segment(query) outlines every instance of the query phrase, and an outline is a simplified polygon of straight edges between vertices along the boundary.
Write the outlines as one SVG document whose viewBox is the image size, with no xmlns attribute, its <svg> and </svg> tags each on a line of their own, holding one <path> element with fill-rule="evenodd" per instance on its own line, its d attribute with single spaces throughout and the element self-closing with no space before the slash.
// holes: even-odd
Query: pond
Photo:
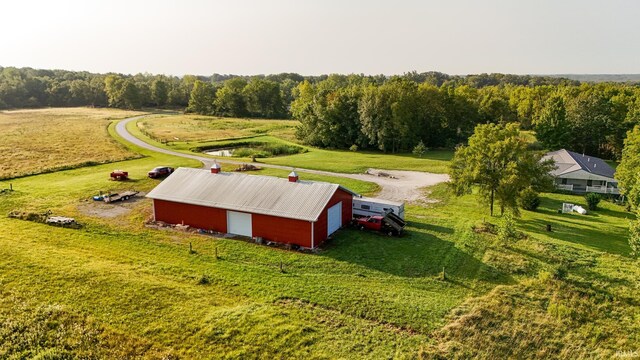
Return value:
<svg viewBox="0 0 640 360">
<path fill-rule="evenodd" d="M 260 142 L 241 142 L 230 145 L 225 143 L 224 147 L 202 148 L 197 150 L 209 155 L 223 157 L 248 157 L 265 158 L 269 157 L 296 154 L 308 151 L 307 150 L 298 145 L 264 143 Z"/>
<path fill-rule="evenodd" d="M 212 150 L 206 151 L 203 153 L 214 156 L 229 157 L 233 156 L 233 153 L 235 149 L 215 149 L 217 150 Z"/>
</svg>

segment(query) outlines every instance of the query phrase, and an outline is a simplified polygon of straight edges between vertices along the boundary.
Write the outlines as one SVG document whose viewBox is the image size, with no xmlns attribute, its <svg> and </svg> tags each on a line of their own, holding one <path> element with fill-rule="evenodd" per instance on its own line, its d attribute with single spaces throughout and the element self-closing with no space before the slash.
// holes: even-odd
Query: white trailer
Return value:
<svg viewBox="0 0 640 360">
<path fill-rule="evenodd" d="M 390 210 L 399 217 L 404 220 L 404 203 L 375 198 L 361 197 L 353 197 L 353 207 L 352 212 L 354 217 L 374 216 L 375 215 L 385 216 L 388 210 Z"/>
</svg>

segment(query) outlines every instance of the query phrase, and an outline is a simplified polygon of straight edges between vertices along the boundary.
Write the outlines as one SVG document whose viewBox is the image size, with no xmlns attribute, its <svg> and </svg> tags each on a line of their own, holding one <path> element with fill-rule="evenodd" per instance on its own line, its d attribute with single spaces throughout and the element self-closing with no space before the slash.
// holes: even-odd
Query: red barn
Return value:
<svg viewBox="0 0 640 360">
<path fill-rule="evenodd" d="M 315 248 L 333 233 L 352 219 L 352 198 L 356 194 L 338 184 L 299 180 L 296 173 L 292 172 L 287 179 L 265 176 L 220 172 L 219 165 L 215 164 L 211 171 L 191 168 L 179 168 L 146 196 L 153 199 L 154 220 L 174 224 L 183 224 L 198 228 L 251 237 L 260 237 L 269 241 L 294 244 L 308 248 Z"/>
</svg>

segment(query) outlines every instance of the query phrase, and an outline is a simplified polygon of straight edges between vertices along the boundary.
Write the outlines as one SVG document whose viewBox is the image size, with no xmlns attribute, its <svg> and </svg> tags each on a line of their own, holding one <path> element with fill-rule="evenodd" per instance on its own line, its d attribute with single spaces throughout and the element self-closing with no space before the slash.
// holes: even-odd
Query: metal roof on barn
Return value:
<svg viewBox="0 0 640 360">
<path fill-rule="evenodd" d="M 603 160 L 599 158 L 570 151 L 563 149 L 556 151 L 547 153 L 542 159 L 545 160 L 550 158 L 555 161 L 556 169 L 550 173 L 554 176 L 560 176 L 580 170 L 583 170 L 590 173 L 610 178 L 614 178 L 615 170 Z"/>
<path fill-rule="evenodd" d="M 147 194 L 148 198 L 238 211 L 309 221 L 316 221 L 331 198 L 339 188 L 356 196 L 356 194 L 351 191 L 337 184 L 300 180 L 296 182 L 291 182 L 287 179 L 265 176 L 225 172 L 213 174 L 208 170 L 189 168 L 179 168 Z"/>
</svg>

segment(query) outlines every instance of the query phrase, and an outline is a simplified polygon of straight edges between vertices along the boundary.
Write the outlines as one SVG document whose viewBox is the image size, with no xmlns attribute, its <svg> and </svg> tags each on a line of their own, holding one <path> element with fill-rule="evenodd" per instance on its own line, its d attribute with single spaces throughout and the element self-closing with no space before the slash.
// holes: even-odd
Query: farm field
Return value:
<svg viewBox="0 0 640 360">
<path fill-rule="evenodd" d="M 449 159 L 453 156 L 453 151 L 443 150 L 428 150 L 421 158 L 411 154 L 386 154 L 379 151 L 356 151 L 331 150 L 308 147 L 296 142 L 294 134 L 297 122 L 290 120 L 260 120 L 224 119 L 208 116 L 168 116 L 164 117 L 143 119 L 137 122 L 137 128 L 130 123 L 129 131 L 146 141 L 178 151 L 186 152 L 197 151 L 206 148 L 227 148 L 237 146 L 245 146 L 252 143 L 279 145 L 299 146 L 306 150 L 302 153 L 264 158 L 259 158 L 260 162 L 326 171 L 350 173 L 361 173 L 370 168 L 381 168 L 393 170 L 414 170 L 438 173 L 446 173 Z M 231 158 L 235 160 L 249 161 L 249 158 Z"/>
<path fill-rule="evenodd" d="M 143 112 L 108 109 L 73 108 L 4 111 L 0 111 L 0 154 L 0 179 L 52 171 L 58 169 L 116 161 L 136 157 L 135 153 L 131 152 L 113 140 L 107 132 L 107 125 L 113 120 L 143 114 Z"/>
<path fill-rule="evenodd" d="M 73 216 L 85 225 L 81 230 L 65 229 L 0 216 L 0 357 L 85 358 L 408 358 L 609 358 L 640 347 L 640 296 L 637 291 L 640 268 L 638 261 L 628 257 L 627 222 L 633 216 L 618 205 L 603 201 L 600 209 L 585 216 L 556 213 L 562 202 L 584 203 L 583 197 L 544 193 L 538 212 L 523 212 L 517 223 L 524 236 L 510 245 L 497 244 L 490 232 L 476 231 L 485 221 L 496 225 L 501 218 L 491 216 L 475 194 L 454 198 L 445 184 L 426 189 L 438 202 L 427 206 L 407 205 L 408 234 L 397 239 L 351 229 L 342 229 L 331 243 L 317 254 L 286 251 L 241 241 L 145 227 L 142 223 L 151 216 L 150 202 L 144 198 L 126 205 L 123 214 L 107 218 L 89 211 L 95 204 L 88 198 L 98 192 L 132 188 L 148 192 L 159 181 L 146 178 L 146 171 L 155 166 L 201 166 L 198 162 L 165 155 L 126 145 L 129 152 L 143 154 L 143 158 L 10 180 L 16 191 L 0 194 L 0 215 L 16 210 L 40 212 L 50 210 L 59 215 Z M 377 186 L 356 180 L 314 176 L 314 180 L 333 181 L 365 194 L 375 194 Z M 129 171 L 133 180 L 122 184 L 106 180 L 115 165 Z M 392 154 L 366 160 L 372 167 L 387 168 Z M 287 171 L 268 169 L 258 173 L 285 177 Z M 550 222 L 555 230 L 549 234 L 543 228 Z M 8 188 L 8 181 L 0 181 L 0 189 Z M 119 141 L 110 126 L 109 133 Z"/>
<path fill-rule="evenodd" d="M 250 137 L 268 134 L 290 140 L 295 140 L 295 129 L 299 123 L 294 120 L 243 119 L 233 118 L 226 118 L 198 115 L 178 115 L 155 118 L 148 120 L 144 119 L 138 122 L 138 127 L 151 137 L 159 141 L 165 141 L 196 142 L 222 140 L 226 139 Z"/>
</svg>

